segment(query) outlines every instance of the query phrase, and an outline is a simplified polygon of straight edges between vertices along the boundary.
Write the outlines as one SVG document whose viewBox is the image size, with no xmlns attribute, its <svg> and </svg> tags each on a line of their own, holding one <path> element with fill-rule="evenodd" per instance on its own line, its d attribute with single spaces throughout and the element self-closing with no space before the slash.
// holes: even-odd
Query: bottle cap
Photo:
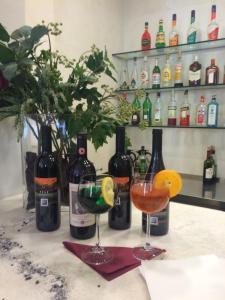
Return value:
<svg viewBox="0 0 225 300">
<path fill-rule="evenodd" d="M 154 129 L 153 128 L 152 133 L 154 136 L 155 134 L 158 135 L 162 135 L 163 131 L 162 129 Z"/>
<path fill-rule="evenodd" d="M 157 97 L 160 97 L 160 92 L 157 92 Z"/>
<path fill-rule="evenodd" d="M 148 26 L 148 22 L 145 22 L 145 26 L 147 27 Z"/>
<path fill-rule="evenodd" d="M 195 10 L 192 10 L 191 13 L 191 17 L 195 17 Z"/>
<path fill-rule="evenodd" d="M 215 58 L 211 59 L 211 65 L 215 65 L 215 59 L 213 59 Z"/>
<path fill-rule="evenodd" d="M 216 5 L 212 5 L 212 12 L 216 12 Z"/>
<path fill-rule="evenodd" d="M 159 24 L 163 24 L 163 20 L 161 18 L 159 21 Z"/>
<path fill-rule="evenodd" d="M 188 90 L 185 90 L 184 93 L 184 95 L 188 95 Z"/>
<path fill-rule="evenodd" d="M 198 56 L 196 55 L 195 54 L 194 59 L 195 62 L 198 61 Z"/>
<path fill-rule="evenodd" d="M 205 97 L 203 96 L 200 97 L 200 102 L 204 103 L 205 101 Z"/>
<path fill-rule="evenodd" d="M 173 14 L 172 16 L 172 20 L 175 21 L 176 21 L 176 14 Z"/>
<path fill-rule="evenodd" d="M 136 56 L 135 58 L 134 56 L 133 61 L 136 62 L 137 60 Z"/>
</svg>

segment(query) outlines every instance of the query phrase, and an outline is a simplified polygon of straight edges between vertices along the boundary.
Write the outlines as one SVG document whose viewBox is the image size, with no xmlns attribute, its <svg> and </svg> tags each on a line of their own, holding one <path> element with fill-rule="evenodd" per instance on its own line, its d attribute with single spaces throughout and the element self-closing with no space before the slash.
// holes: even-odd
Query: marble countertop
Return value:
<svg viewBox="0 0 225 300">
<path fill-rule="evenodd" d="M 59 230 L 51 233 L 43 233 L 36 230 L 34 214 L 26 211 L 22 208 L 22 199 L 1 199 L 0 204 L 0 300 L 46 300 L 50 299 L 61 300 L 67 299 L 72 300 L 91 300 L 95 299 L 108 300 L 126 300 L 130 298 L 146 300 L 150 299 L 145 283 L 137 268 L 109 282 L 104 279 L 63 247 L 62 241 L 75 241 L 70 235 L 68 222 L 68 211 L 62 212 L 62 224 Z M 167 252 L 164 259 L 175 259 L 207 254 L 214 254 L 225 259 L 225 245 L 224 241 L 225 225 L 225 212 L 176 203 L 170 203 L 170 229 L 168 235 L 160 237 L 152 237 L 152 244 L 159 247 L 165 248 Z M 124 231 L 116 231 L 108 228 L 106 214 L 101 216 L 101 239 L 103 245 L 118 246 L 134 246 L 143 242 L 145 237 L 141 230 L 141 212 L 133 208 L 133 220 L 131 229 Z M 81 243 L 94 244 L 95 238 Z M 29 270 L 36 270 L 35 275 L 29 276 Z"/>
</svg>

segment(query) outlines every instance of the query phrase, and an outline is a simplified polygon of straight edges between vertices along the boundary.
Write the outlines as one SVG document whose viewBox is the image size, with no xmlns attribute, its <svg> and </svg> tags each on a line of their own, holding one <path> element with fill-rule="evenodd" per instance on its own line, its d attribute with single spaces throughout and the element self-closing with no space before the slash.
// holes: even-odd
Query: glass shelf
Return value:
<svg viewBox="0 0 225 300">
<path fill-rule="evenodd" d="M 153 48 L 149 50 L 145 51 L 139 50 L 112 54 L 114 58 L 115 57 L 119 59 L 125 60 L 129 60 L 135 58 L 133 57 L 139 58 L 143 58 L 144 56 L 151 57 L 155 57 L 165 55 L 169 55 L 174 54 L 180 51 L 183 53 L 186 52 L 200 51 L 203 50 L 213 49 L 225 47 L 225 38 L 221 38 L 223 39 L 218 39 L 214 41 L 203 41 L 192 44 L 181 44 L 177 46 L 169 46 L 162 48 Z"/>
<path fill-rule="evenodd" d="M 147 126 L 147 128 L 162 128 L 179 129 L 211 129 L 209 130 L 216 129 L 225 129 L 225 126 L 211 127 L 207 127 L 192 125 L 188 127 L 182 126 L 167 126 L 169 125 L 156 126 L 150 125 L 152 126 Z M 131 125 L 130 124 L 125 126 L 129 127 L 133 127 L 131 128 L 135 127 L 139 129 L 143 129 L 138 127 L 139 126 Z"/>
<path fill-rule="evenodd" d="M 215 85 L 208 85 L 192 86 L 174 87 L 169 87 L 163 88 L 163 87 L 158 89 L 148 88 L 142 89 L 149 92 L 150 93 L 156 93 L 160 91 L 163 92 L 169 92 L 173 90 L 177 91 L 192 90 L 201 90 L 206 89 L 204 90 L 211 89 L 223 89 L 225 88 L 225 84 L 219 84 Z M 122 90 L 118 89 L 114 91 L 117 93 L 133 93 L 139 89 L 132 89 Z"/>
</svg>

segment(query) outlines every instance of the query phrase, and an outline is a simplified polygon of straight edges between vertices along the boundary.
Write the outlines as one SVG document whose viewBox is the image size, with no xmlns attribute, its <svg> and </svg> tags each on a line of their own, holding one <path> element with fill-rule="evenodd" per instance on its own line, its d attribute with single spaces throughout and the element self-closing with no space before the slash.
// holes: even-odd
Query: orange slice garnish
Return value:
<svg viewBox="0 0 225 300">
<path fill-rule="evenodd" d="M 175 195 L 179 194 L 182 188 L 182 179 L 179 173 L 178 173 L 174 170 L 162 170 L 156 174 L 154 178 L 153 183 L 154 188 L 159 189 L 165 188 L 165 187 L 169 189 L 169 194 L 171 198 L 177 196 Z"/>
</svg>

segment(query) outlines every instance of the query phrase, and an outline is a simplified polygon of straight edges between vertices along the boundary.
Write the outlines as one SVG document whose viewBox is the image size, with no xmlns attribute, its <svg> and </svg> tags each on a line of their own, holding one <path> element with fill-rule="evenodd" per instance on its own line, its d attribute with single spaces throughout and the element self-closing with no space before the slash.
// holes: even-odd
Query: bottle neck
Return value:
<svg viewBox="0 0 225 300">
<path fill-rule="evenodd" d="M 77 149 L 76 153 L 77 157 L 87 158 L 87 135 L 85 134 L 78 134 L 77 137 Z"/>
<path fill-rule="evenodd" d="M 52 143 L 51 132 L 51 128 L 48 126 L 42 126 L 41 132 L 42 140 L 42 153 L 51 153 L 52 151 Z"/>
<path fill-rule="evenodd" d="M 124 154 L 125 152 L 125 127 L 121 126 L 119 126 L 118 128 L 117 126 L 116 133 L 116 153 L 119 154 Z"/>
<path fill-rule="evenodd" d="M 162 136 L 161 132 L 160 134 L 155 134 L 153 133 L 152 150 L 152 157 L 162 157 Z"/>
<path fill-rule="evenodd" d="M 161 23 L 159 26 L 159 32 L 163 32 L 163 25 Z"/>
<path fill-rule="evenodd" d="M 195 20 L 195 16 L 191 16 L 191 24 L 194 24 Z"/>
<path fill-rule="evenodd" d="M 172 28 L 174 29 L 176 26 L 176 20 L 172 20 Z"/>
<path fill-rule="evenodd" d="M 211 15 L 211 21 L 215 20 L 216 18 L 216 11 L 212 10 Z"/>
</svg>

